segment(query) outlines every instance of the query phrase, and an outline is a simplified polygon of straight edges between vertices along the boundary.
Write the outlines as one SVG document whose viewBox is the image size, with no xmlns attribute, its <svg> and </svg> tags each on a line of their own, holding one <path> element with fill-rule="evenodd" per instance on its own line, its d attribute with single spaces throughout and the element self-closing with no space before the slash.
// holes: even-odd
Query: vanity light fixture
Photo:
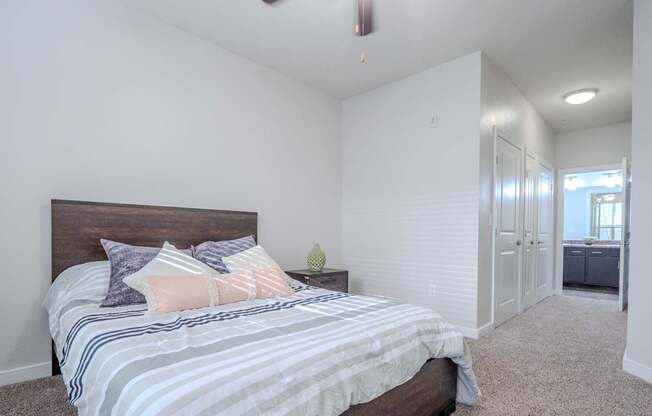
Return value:
<svg viewBox="0 0 652 416">
<path fill-rule="evenodd" d="M 605 176 L 603 183 L 605 187 L 612 188 L 622 186 L 622 177 L 620 174 L 616 173 L 607 173 L 609 174 L 604 174 Z"/>
<path fill-rule="evenodd" d="M 585 89 L 577 90 L 564 94 L 563 99 L 568 103 L 574 105 L 585 104 L 594 99 L 598 92 L 598 90 L 594 88 Z"/>
<path fill-rule="evenodd" d="M 564 189 L 567 190 L 571 191 L 575 191 L 577 188 L 577 177 L 573 176 L 567 176 L 565 179 Z"/>
</svg>

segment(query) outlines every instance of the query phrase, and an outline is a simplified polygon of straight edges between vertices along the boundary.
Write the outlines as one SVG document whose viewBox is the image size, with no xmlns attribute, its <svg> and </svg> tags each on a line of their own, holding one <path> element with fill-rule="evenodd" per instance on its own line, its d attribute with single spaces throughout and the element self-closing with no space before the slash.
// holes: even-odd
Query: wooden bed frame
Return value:
<svg viewBox="0 0 652 416">
<path fill-rule="evenodd" d="M 257 236 L 257 213 L 232 211 L 74 201 L 51 200 L 52 228 L 52 282 L 66 268 L 82 263 L 107 259 L 100 242 L 101 238 L 142 246 L 161 246 L 166 240 L 180 248 L 185 248 L 210 240 L 227 240 L 252 235 Z M 451 415 L 455 410 L 455 403 L 457 379 L 457 367 L 451 360 L 442 358 L 428 361 L 412 379 L 367 403 L 353 406 L 342 415 L 347 416 L 416 416 Z M 52 375 L 60 374 L 59 364 L 52 343 Z"/>
</svg>

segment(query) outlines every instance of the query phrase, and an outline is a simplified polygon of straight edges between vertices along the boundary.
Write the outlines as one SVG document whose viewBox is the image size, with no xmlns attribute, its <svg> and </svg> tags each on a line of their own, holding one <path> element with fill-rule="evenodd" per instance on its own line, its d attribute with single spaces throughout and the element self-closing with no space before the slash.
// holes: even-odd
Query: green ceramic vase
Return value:
<svg viewBox="0 0 652 416">
<path fill-rule="evenodd" d="M 307 263 L 309 270 L 314 272 L 318 272 L 322 271 L 326 262 L 326 256 L 319 244 L 315 244 L 311 251 L 309 253 L 307 259 Z"/>
</svg>

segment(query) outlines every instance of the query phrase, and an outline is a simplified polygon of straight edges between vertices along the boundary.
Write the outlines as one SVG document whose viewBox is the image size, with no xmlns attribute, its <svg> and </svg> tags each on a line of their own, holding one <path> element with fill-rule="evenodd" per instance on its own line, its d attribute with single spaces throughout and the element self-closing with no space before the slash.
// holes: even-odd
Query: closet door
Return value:
<svg viewBox="0 0 652 416">
<path fill-rule="evenodd" d="M 553 250 L 554 232 L 554 228 L 553 180 L 552 171 L 540 163 L 538 167 L 537 204 L 537 226 L 536 263 L 536 297 L 537 303 L 552 294 L 553 269 L 554 259 Z"/>
<path fill-rule="evenodd" d="M 523 256 L 523 262 L 521 310 L 525 310 L 534 305 L 535 299 L 536 251 L 537 241 L 536 232 L 537 182 L 538 177 L 536 158 L 530 154 L 526 154 L 524 185 L 524 202 L 523 215 L 524 219 L 523 232 L 524 241 Z"/>
<path fill-rule="evenodd" d="M 496 139 L 495 192 L 494 200 L 495 220 L 494 288 L 494 322 L 497 326 L 517 314 L 519 307 L 519 293 L 521 269 L 521 251 L 522 243 L 520 239 L 521 233 L 521 180 L 523 173 L 523 163 L 522 150 L 497 134 Z"/>
</svg>

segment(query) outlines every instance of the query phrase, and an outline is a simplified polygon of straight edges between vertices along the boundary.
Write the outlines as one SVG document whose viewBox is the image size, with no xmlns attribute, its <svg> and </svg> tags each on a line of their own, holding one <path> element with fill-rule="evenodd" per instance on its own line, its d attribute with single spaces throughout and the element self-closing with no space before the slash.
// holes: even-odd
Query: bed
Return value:
<svg viewBox="0 0 652 416">
<path fill-rule="evenodd" d="M 295 283 L 295 294 L 287 298 L 257 300 L 156 316 L 146 315 L 144 305 L 100 309 L 101 284 L 76 272 L 80 264 L 95 271 L 108 267 L 100 238 L 144 246 L 159 246 L 166 240 L 182 249 L 209 240 L 227 240 L 257 234 L 257 213 L 52 200 L 52 286 L 46 300 L 52 337 L 53 375 L 62 372 L 70 400 L 80 415 L 179 414 L 244 415 L 254 414 L 287 415 L 406 415 L 424 416 L 453 414 L 456 400 L 469 404 L 476 399 L 478 392 L 462 335 L 432 311 L 385 298 L 360 296 L 326 290 Z"/>
</svg>

